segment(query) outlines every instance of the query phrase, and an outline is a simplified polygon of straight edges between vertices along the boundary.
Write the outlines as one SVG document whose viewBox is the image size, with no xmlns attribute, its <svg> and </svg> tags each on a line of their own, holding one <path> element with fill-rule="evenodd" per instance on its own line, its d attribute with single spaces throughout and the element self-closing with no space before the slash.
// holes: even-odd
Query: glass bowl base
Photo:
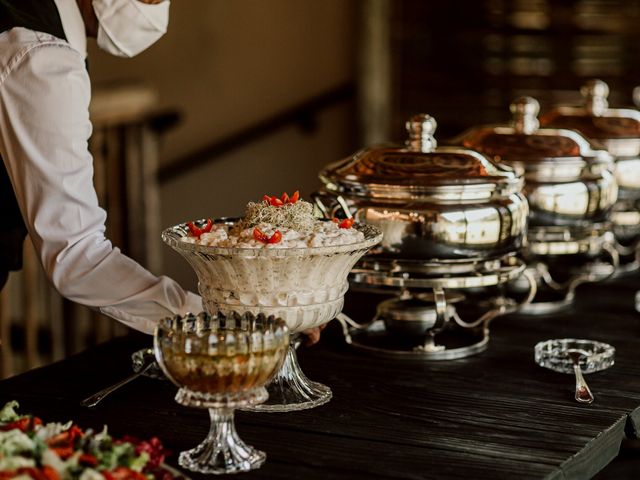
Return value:
<svg viewBox="0 0 640 480">
<path fill-rule="evenodd" d="M 283 365 L 276 375 L 266 386 L 269 397 L 264 403 L 248 405 L 240 408 L 243 410 L 261 412 L 285 412 L 311 409 L 327 403 L 332 397 L 332 391 L 328 386 L 308 379 L 299 366 L 295 349 L 293 343 L 289 347 Z"/>
<path fill-rule="evenodd" d="M 258 468 L 266 461 L 266 454 L 244 443 L 237 433 L 234 422 L 234 413 L 233 408 L 210 408 L 211 427 L 209 433 L 204 441 L 193 449 L 181 452 L 179 456 L 179 465 L 188 470 L 208 474 L 226 474 L 250 471 Z"/>
<path fill-rule="evenodd" d="M 332 392 L 329 387 L 320 383 L 306 380 L 309 382 L 303 386 L 298 384 L 295 388 L 274 389 L 274 393 L 267 385 L 267 391 L 269 391 L 269 399 L 267 402 L 242 408 L 242 410 L 258 412 L 286 412 L 304 410 L 317 407 L 329 402 L 332 397 Z"/>
<path fill-rule="evenodd" d="M 207 450 L 209 446 L 203 444 L 193 449 L 179 453 L 179 465 L 187 470 L 207 474 L 227 474 L 245 472 L 260 468 L 266 460 L 266 454 L 263 452 L 245 444 L 238 438 L 242 445 L 236 444 L 233 452 L 229 451 L 220 451 L 217 455 L 211 456 Z"/>
</svg>

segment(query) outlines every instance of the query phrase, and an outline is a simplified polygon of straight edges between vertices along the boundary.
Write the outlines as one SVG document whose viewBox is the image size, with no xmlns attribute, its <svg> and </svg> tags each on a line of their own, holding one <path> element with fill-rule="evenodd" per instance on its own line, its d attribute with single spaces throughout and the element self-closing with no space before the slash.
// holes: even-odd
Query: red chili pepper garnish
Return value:
<svg viewBox="0 0 640 480">
<path fill-rule="evenodd" d="M 272 236 L 268 239 L 268 243 L 270 244 L 274 244 L 279 243 L 282 239 L 282 235 L 280 231 L 278 230 L 276 230 Z"/>
<path fill-rule="evenodd" d="M 289 204 L 295 204 L 299 199 L 299 191 L 297 191 L 290 197 L 285 191 L 280 198 L 275 196 L 263 195 L 263 201 L 268 205 L 279 207 Z"/>
<path fill-rule="evenodd" d="M 74 447 L 72 446 L 61 446 L 59 447 L 50 447 L 50 451 L 51 450 L 57 454 L 61 459 L 65 460 L 72 456 L 74 452 Z"/>
<path fill-rule="evenodd" d="M 93 455 L 89 453 L 82 453 L 78 458 L 78 462 L 81 464 L 86 465 L 92 467 L 94 467 L 98 465 L 98 461 L 96 457 Z"/>
<path fill-rule="evenodd" d="M 354 222 L 355 222 L 353 218 L 345 218 L 338 224 L 339 228 L 344 229 L 348 229 L 353 227 Z"/>
<path fill-rule="evenodd" d="M 74 453 L 76 440 L 84 435 L 81 429 L 74 424 L 71 428 L 52 437 L 46 442 L 50 449 L 56 453 L 60 458 L 65 459 L 69 458 Z"/>
<path fill-rule="evenodd" d="M 272 236 L 269 236 L 260 230 L 259 228 L 255 227 L 253 231 L 253 238 L 262 243 L 269 244 L 273 244 L 278 243 L 282 240 L 282 235 L 280 231 L 276 230 Z"/>
<path fill-rule="evenodd" d="M 30 420 L 29 417 L 22 417 L 22 418 L 6 424 L 0 427 L 0 430 L 5 431 L 16 429 L 21 430 L 19 431 L 25 432 L 30 424 Z"/>
<path fill-rule="evenodd" d="M 257 227 L 255 227 L 253 231 L 253 235 L 254 239 L 258 241 L 263 243 L 267 243 L 269 237 Z"/>
<path fill-rule="evenodd" d="M 17 429 L 23 432 L 32 431 L 36 425 L 41 425 L 42 421 L 37 417 L 26 416 L 19 419 L 1 426 L 0 427 L 0 431 L 8 431 L 13 429 Z"/>
<path fill-rule="evenodd" d="M 201 228 L 197 227 L 194 222 L 188 222 L 188 227 L 192 236 L 199 238 L 202 234 L 210 232 L 212 229 L 213 224 L 211 219 L 207 219 L 205 226 Z"/>
<path fill-rule="evenodd" d="M 16 476 L 20 476 L 22 475 L 27 476 L 34 480 L 58 480 L 59 478 L 57 472 L 50 467 L 45 467 L 41 470 L 33 467 L 23 467 L 18 469 L 14 472 L 14 476 L 9 478 L 13 478 Z"/>
<path fill-rule="evenodd" d="M 53 468 L 49 466 L 43 466 L 41 470 L 42 473 L 46 479 L 47 480 L 58 480 L 61 478 L 60 477 L 57 471 Z"/>
<path fill-rule="evenodd" d="M 76 425 L 72 425 L 69 429 L 59 434 L 54 436 L 47 440 L 47 444 L 50 446 L 56 446 L 65 445 L 69 443 L 73 443 L 76 439 L 82 437 L 84 434 L 80 428 Z"/>
<path fill-rule="evenodd" d="M 263 197 L 263 201 L 269 205 L 279 207 L 285 204 L 284 203 L 281 199 L 280 199 L 275 196 L 264 195 Z"/>
<path fill-rule="evenodd" d="M 108 480 L 147 480 L 145 475 L 139 472 L 137 472 L 126 467 L 118 467 L 111 471 L 105 471 L 99 472 Z"/>
</svg>

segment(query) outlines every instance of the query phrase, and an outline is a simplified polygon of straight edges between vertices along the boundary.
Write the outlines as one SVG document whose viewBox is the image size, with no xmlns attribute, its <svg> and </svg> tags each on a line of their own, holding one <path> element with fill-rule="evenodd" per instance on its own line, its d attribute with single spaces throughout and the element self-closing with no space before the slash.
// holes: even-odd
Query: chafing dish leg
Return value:
<svg viewBox="0 0 640 480">
<path fill-rule="evenodd" d="M 435 336 L 446 324 L 449 318 L 445 293 L 443 287 L 433 287 L 433 291 L 436 315 L 436 321 L 433 327 L 427 333 L 424 344 L 415 349 L 427 352 L 438 352 L 442 351 L 446 348 L 441 345 L 436 345 L 435 340 Z"/>
<path fill-rule="evenodd" d="M 622 245 L 616 239 L 615 246 L 616 250 L 621 257 L 628 257 L 633 256 L 633 260 L 625 264 L 620 263 L 619 267 L 617 268 L 616 275 L 622 275 L 634 272 L 640 268 L 640 239 L 637 239 L 634 243 L 628 246 Z"/>
<path fill-rule="evenodd" d="M 461 327 L 470 329 L 482 326 L 486 329 L 494 318 L 516 312 L 530 304 L 536 296 L 537 290 L 537 281 L 530 271 L 524 270 L 522 275 L 529 285 L 527 295 L 522 301 L 518 302 L 506 297 L 498 297 L 492 300 L 495 306 L 473 322 L 467 322 L 461 319 L 457 312 L 453 313 L 452 318 Z"/>
<path fill-rule="evenodd" d="M 541 278 L 547 286 L 557 291 L 566 291 L 565 300 L 570 301 L 574 298 L 577 287 L 584 283 L 589 283 L 607 280 L 615 274 L 619 266 L 619 253 L 613 244 L 604 244 L 603 251 L 607 253 L 610 267 L 609 272 L 603 275 L 593 271 L 586 271 L 563 283 L 556 282 L 551 275 L 546 264 L 540 263 L 536 266 Z"/>
</svg>

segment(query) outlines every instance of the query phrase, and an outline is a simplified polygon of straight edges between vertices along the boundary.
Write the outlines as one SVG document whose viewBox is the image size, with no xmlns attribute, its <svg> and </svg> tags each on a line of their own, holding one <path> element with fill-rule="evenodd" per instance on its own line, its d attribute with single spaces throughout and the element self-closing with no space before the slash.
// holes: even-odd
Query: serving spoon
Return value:
<svg viewBox="0 0 640 480">
<path fill-rule="evenodd" d="M 575 395 L 575 399 L 580 403 L 585 403 L 589 404 L 594 401 L 594 397 L 585 380 L 580 365 L 580 359 L 584 356 L 588 357 L 590 353 L 580 349 L 567 349 L 566 352 L 567 356 L 571 359 L 576 380 Z"/>
<path fill-rule="evenodd" d="M 145 373 L 155 365 L 155 356 L 151 353 L 144 352 L 142 367 L 135 373 L 122 380 L 117 383 L 106 388 L 86 398 L 80 402 L 81 406 L 90 408 L 94 407 L 108 395 L 137 378 Z"/>
</svg>

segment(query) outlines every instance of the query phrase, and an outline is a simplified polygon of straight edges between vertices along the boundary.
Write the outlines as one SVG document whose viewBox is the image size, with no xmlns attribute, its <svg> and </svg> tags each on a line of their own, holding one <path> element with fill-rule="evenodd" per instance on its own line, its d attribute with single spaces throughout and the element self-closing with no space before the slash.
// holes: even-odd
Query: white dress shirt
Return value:
<svg viewBox="0 0 640 480">
<path fill-rule="evenodd" d="M 15 28 L 0 34 L 0 151 L 30 236 L 46 273 L 61 295 L 73 301 L 97 309 L 133 328 L 151 334 L 158 319 L 170 315 L 202 310 L 201 298 L 184 290 L 174 281 L 166 277 L 157 277 L 123 254 L 104 237 L 106 213 L 99 205 L 93 183 L 92 159 L 87 143 L 93 129 L 89 118 L 90 80 L 85 66 L 86 48 L 85 29 L 76 0 L 56 0 L 67 41 L 23 28 Z"/>
</svg>

